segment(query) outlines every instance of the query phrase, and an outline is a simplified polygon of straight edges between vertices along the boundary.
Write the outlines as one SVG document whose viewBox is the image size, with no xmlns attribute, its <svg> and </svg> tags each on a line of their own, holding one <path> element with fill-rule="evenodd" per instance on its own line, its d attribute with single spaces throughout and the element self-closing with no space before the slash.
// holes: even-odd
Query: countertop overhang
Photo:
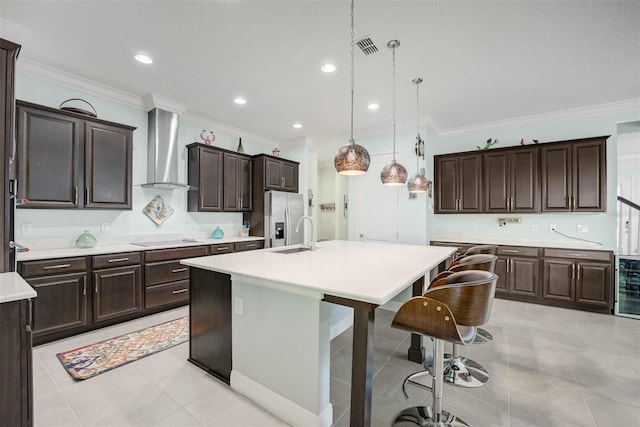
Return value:
<svg viewBox="0 0 640 427">
<path fill-rule="evenodd" d="M 36 291 L 16 272 L 6 272 L 4 273 L 0 273 L 0 303 L 10 302 L 24 299 L 35 298 L 37 295 Z"/>
<path fill-rule="evenodd" d="M 234 278 L 243 277 L 267 286 L 274 284 L 288 286 L 291 292 L 302 291 L 314 292 L 381 305 L 385 303 L 454 253 L 457 248 L 414 245 L 362 242 L 352 241 L 326 241 L 317 243 L 317 250 L 285 254 L 277 252 L 285 248 L 276 248 L 187 259 L 181 261 L 183 265 L 229 274 Z"/>
</svg>

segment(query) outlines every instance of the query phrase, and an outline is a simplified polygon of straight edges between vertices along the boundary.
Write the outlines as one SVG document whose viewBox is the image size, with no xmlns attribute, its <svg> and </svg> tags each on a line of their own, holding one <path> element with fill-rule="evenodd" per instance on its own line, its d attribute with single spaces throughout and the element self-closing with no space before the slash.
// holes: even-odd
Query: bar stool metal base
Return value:
<svg viewBox="0 0 640 427">
<path fill-rule="evenodd" d="M 484 344 L 489 343 L 493 341 L 493 337 L 491 333 L 484 329 L 478 327 L 477 331 L 476 336 L 473 342 L 475 344 Z"/>
<path fill-rule="evenodd" d="M 454 357 L 450 354 L 445 354 L 443 382 L 452 385 L 469 388 L 474 388 L 486 385 L 490 378 L 489 374 L 484 367 L 473 360 L 462 356 Z M 433 361 L 432 357 L 427 357 L 424 362 L 424 365 L 433 376 Z"/>
<path fill-rule="evenodd" d="M 433 416 L 433 412 L 431 407 L 418 406 L 405 409 L 397 415 L 392 425 L 396 427 L 423 426 L 436 427 L 469 427 L 468 424 L 459 418 L 443 410 L 441 412 L 440 420 L 435 420 Z"/>
</svg>

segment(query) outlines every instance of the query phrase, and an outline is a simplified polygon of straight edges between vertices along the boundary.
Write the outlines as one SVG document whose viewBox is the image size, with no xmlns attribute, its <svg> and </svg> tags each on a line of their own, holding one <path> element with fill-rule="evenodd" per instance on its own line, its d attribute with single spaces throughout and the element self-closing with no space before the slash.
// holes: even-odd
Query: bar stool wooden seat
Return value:
<svg viewBox="0 0 640 427">
<path fill-rule="evenodd" d="M 442 409 L 444 360 L 444 342 L 450 342 L 462 345 L 472 344 L 478 326 L 488 322 L 494 295 L 497 275 L 486 271 L 468 270 L 450 274 L 444 279 L 445 283 L 429 289 L 420 297 L 415 297 L 404 303 L 398 311 L 392 323 L 392 327 L 433 338 L 434 367 L 431 387 L 416 383 L 421 387 L 431 391 L 433 399 L 431 407 L 418 406 L 405 409 L 396 416 L 393 426 L 469 426 L 464 421 Z M 405 385 L 414 374 L 404 379 L 403 388 L 406 398 Z"/>
</svg>

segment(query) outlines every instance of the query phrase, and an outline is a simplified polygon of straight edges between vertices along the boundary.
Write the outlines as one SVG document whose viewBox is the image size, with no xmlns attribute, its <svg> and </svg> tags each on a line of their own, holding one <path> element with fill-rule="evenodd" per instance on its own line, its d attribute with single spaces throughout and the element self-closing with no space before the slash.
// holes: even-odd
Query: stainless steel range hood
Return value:
<svg viewBox="0 0 640 427">
<path fill-rule="evenodd" d="M 147 165 L 147 183 L 141 186 L 147 188 L 168 189 L 188 189 L 189 185 L 178 182 L 178 151 L 179 117 L 177 113 L 164 110 L 158 108 L 154 108 L 148 112 L 148 142 Z"/>
</svg>

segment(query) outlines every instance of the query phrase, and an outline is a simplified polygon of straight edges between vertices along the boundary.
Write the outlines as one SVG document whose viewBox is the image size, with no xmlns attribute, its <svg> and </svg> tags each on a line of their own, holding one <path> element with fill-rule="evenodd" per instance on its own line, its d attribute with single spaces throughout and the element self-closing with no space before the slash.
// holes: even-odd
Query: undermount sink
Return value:
<svg viewBox="0 0 640 427">
<path fill-rule="evenodd" d="M 308 251 L 312 249 L 308 247 L 295 247 L 293 248 L 288 248 L 274 251 L 274 252 L 284 254 L 298 253 L 299 252 Z"/>
</svg>

